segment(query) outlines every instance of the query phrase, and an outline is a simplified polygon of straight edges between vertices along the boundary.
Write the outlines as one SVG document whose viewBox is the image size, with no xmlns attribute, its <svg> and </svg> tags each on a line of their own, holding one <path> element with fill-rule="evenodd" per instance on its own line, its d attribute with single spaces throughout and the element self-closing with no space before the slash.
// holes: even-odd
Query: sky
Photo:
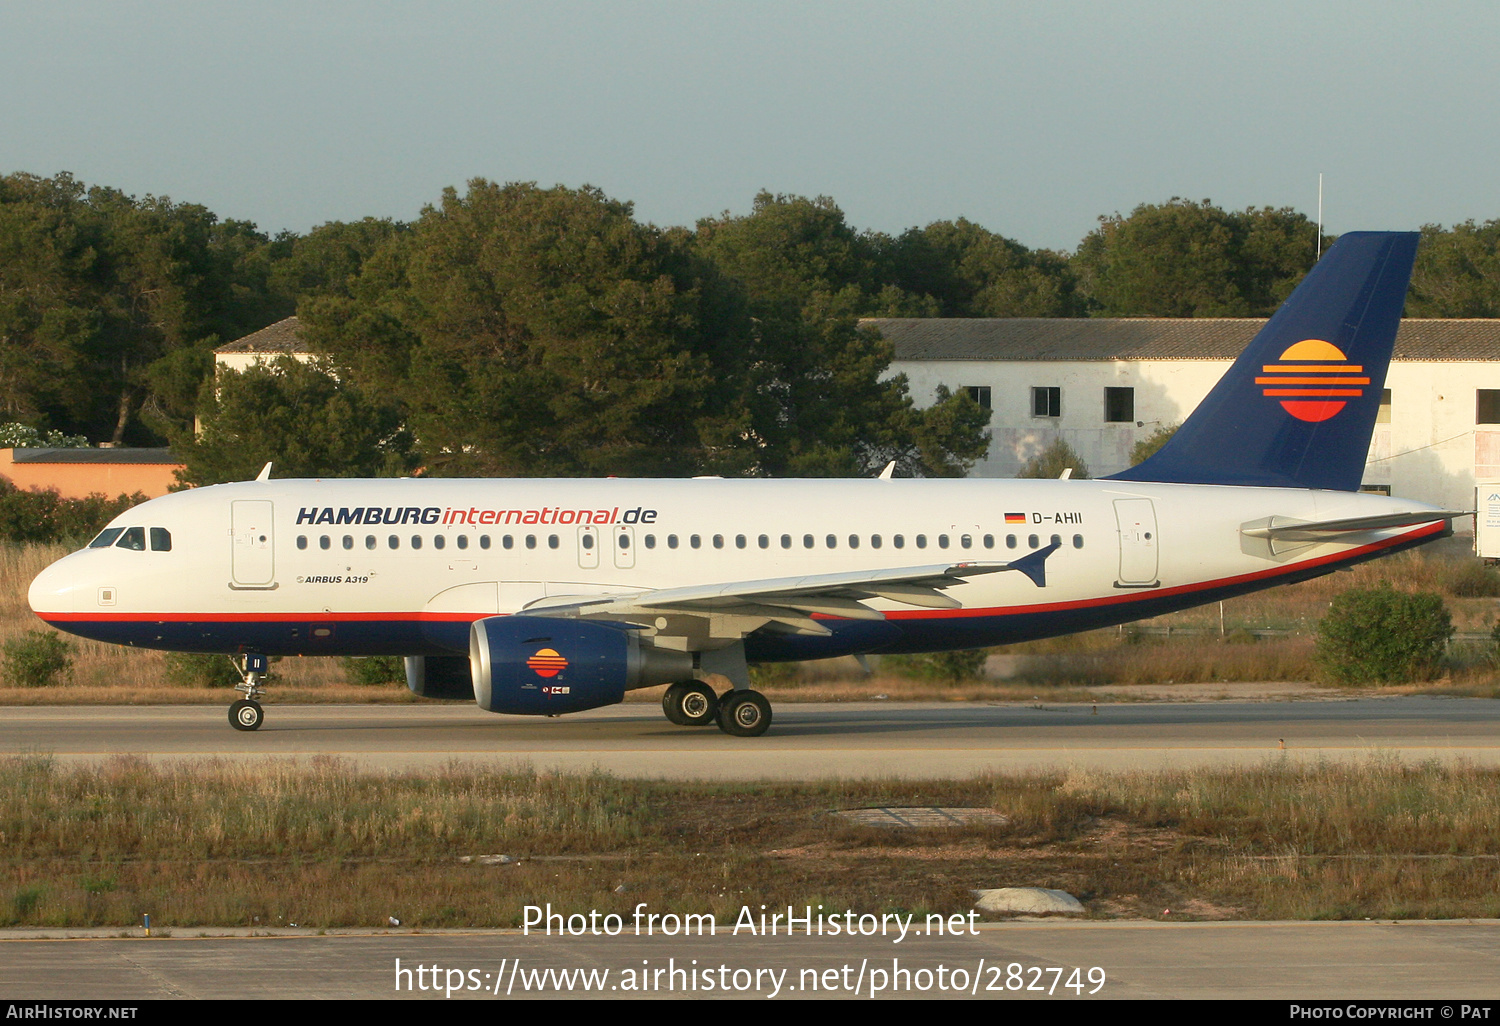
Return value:
<svg viewBox="0 0 1500 1026">
<path fill-rule="evenodd" d="M 1103 216 L 1179 196 L 1229 207 L 1289 206 L 1316 217 L 1322 172 L 1326 230 L 1396 229 L 1500 218 L 1500 59 L 1500 6 L 1492 3 L 1280 2 L 828 2 L 776 0 L 473 2 L 73 0 L 0 0 L 0 173 L 71 174 L 88 183 L 199 204 L 272 233 L 370 216 L 408 220 L 472 178 L 595 187 L 634 204 L 637 218 L 666 226 L 749 209 L 758 191 L 833 197 L 856 228 L 892 232 L 960 215 L 1031 247 L 1072 250 Z"/>
</svg>

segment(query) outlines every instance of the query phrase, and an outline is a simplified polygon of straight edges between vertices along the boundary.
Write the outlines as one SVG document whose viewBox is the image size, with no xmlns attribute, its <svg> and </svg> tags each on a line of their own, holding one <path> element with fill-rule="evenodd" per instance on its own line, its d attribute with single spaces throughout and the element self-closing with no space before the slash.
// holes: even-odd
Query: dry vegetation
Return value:
<svg viewBox="0 0 1500 1026">
<path fill-rule="evenodd" d="M 128 758 L 69 770 L 35 756 L 0 761 L 0 923 L 42 926 L 133 925 L 148 911 L 155 925 L 374 926 L 393 916 L 416 928 L 516 925 L 526 903 L 549 902 L 563 911 L 627 912 L 641 901 L 658 911 L 709 912 L 728 920 L 746 903 L 879 911 L 950 912 L 968 909 L 971 888 L 1040 885 L 1079 895 L 1095 918 L 1137 917 L 1286 919 L 1500 917 L 1499 771 L 1378 761 L 1350 768 L 1277 764 L 1221 772 L 997 777 L 967 781 L 738 784 L 626 781 L 600 775 L 501 774 L 459 766 L 428 776 L 361 773 L 335 761 L 243 767 L 209 762 L 157 768 Z M 908 805 L 988 807 L 1007 821 L 949 829 L 895 830 L 858 826 L 825 814 L 832 809 Z M 520 858 L 514 865 L 462 863 L 460 857 L 501 853 Z"/>
</svg>

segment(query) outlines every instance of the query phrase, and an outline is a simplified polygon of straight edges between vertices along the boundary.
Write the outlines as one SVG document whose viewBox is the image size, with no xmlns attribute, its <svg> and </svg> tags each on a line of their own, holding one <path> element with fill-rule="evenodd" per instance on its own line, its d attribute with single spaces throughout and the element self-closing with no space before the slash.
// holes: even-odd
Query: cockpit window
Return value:
<svg viewBox="0 0 1500 1026">
<path fill-rule="evenodd" d="M 123 528 L 114 527 L 105 529 L 92 541 L 88 545 L 89 548 L 99 548 L 108 547 L 112 545 L 124 530 Z"/>
<path fill-rule="evenodd" d="M 151 551 L 171 551 L 172 543 L 170 532 L 166 529 L 154 527 L 149 530 Z"/>
<path fill-rule="evenodd" d="M 117 547 L 138 551 L 144 551 L 146 547 L 145 529 L 141 527 L 132 527 L 124 530 L 116 544 Z"/>
</svg>

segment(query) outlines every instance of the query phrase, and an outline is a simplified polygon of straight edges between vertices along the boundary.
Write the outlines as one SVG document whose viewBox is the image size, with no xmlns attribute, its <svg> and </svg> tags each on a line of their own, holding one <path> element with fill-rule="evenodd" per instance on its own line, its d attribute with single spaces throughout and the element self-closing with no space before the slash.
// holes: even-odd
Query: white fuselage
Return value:
<svg viewBox="0 0 1500 1026">
<path fill-rule="evenodd" d="M 88 547 L 53 564 L 34 581 L 28 598 L 39 616 L 63 630 L 124 644 L 187 651 L 259 651 L 268 654 L 449 654 L 466 652 L 468 624 L 483 617 L 515 613 L 538 600 L 945 563 L 1012 562 L 1056 540 L 1061 546 L 1046 559 L 1045 587 L 1019 573 L 987 573 L 947 589 L 959 608 L 933 609 L 885 598 L 870 601 L 885 620 L 821 619 L 833 632 L 824 638 L 753 635 L 745 640 L 751 660 L 812 658 L 864 651 L 917 651 L 990 645 L 1114 624 L 1311 576 L 1447 534 L 1445 522 L 1361 532 L 1330 542 L 1276 547 L 1245 537 L 1242 526 L 1272 517 L 1317 521 L 1423 508 L 1408 501 L 1348 492 L 1100 481 L 970 480 L 401 480 L 262 480 L 183 491 L 144 503 L 119 516 L 111 527 L 143 528 L 144 548 Z"/>
</svg>

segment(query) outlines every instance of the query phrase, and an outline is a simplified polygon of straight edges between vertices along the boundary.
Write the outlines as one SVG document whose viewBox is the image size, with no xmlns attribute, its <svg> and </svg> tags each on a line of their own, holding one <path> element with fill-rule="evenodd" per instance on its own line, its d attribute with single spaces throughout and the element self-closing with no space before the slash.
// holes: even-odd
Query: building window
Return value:
<svg viewBox="0 0 1500 1026">
<path fill-rule="evenodd" d="M 1500 390 L 1492 389 L 1478 389 L 1476 393 L 1476 424 L 1500 424 Z"/>
<path fill-rule="evenodd" d="M 1055 418 L 1060 417 L 1060 387 L 1032 387 L 1032 404 L 1033 416 Z"/>
<path fill-rule="evenodd" d="M 991 393 L 991 386 L 962 386 L 961 390 L 965 393 L 978 405 L 986 411 L 992 410 Z"/>
<path fill-rule="evenodd" d="M 1391 390 L 1387 388 L 1382 390 L 1380 405 L 1377 414 L 1376 423 L 1390 424 L 1391 420 Z"/>
<path fill-rule="evenodd" d="M 1135 421 L 1134 400 L 1134 387 L 1106 387 L 1104 391 L 1105 395 L 1105 421 L 1109 423 L 1129 423 Z"/>
</svg>

